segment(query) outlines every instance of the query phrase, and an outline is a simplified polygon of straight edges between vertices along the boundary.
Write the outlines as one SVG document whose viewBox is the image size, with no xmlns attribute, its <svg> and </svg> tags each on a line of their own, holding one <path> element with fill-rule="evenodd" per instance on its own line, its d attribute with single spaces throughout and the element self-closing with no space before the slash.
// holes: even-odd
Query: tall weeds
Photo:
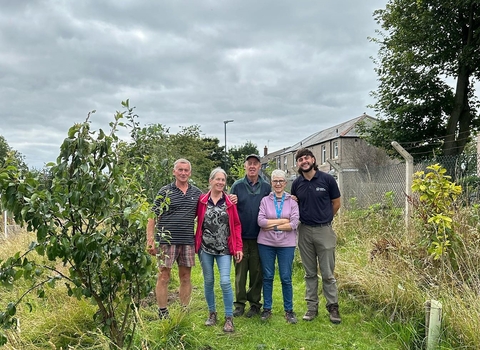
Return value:
<svg viewBox="0 0 480 350">
<path fill-rule="evenodd" d="M 406 348 L 424 348 L 425 328 L 424 303 L 431 298 L 443 303 L 443 330 L 441 342 L 441 348 L 476 349 L 480 348 L 480 272 L 480 227 L 478 223 L 479 208 L 475 206 L 470 208 L 455 207 L 452 213 L 452 230 L 449 231 L 450 241 L 446 255 L 436 259 L 425 240 L 425 232 L 418 229 L 405 230 L 403 219 L 396 208 L 389 206 L 387 197 L 384 202 L 366 209 L 343 212 L 338 219 L 336 228 L 341 244 L 342 263 L 338 264 L 337 270 L 341 277 L 341 288 L 355 295 L 363 302 L 374 305 L 379 312 L 385 332 L 391 331 L 393 336 L 403 340 Z"/>
</svg>

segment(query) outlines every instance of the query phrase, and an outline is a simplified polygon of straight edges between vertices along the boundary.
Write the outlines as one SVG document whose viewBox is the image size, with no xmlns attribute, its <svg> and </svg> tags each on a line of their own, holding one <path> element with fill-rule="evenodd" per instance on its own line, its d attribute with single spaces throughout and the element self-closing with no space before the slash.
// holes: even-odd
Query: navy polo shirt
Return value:
<svg viewBox="0 0 480 350">
<path fill-rule="evenodd" d="M 310 180 L 305 179 L 302 175 L 297 177 L 294 181 L 291 187 L 291 194 L 296 196 L 298 200 L 300 216 L 300 220 L 303 224 L 310 225 L 329 224 L 333 219 L 333 209 L 332 200 L 340 197 L 340 192 L 335 178 L 329 174 L 317 170 L 313 178 Z"/>
</svg>

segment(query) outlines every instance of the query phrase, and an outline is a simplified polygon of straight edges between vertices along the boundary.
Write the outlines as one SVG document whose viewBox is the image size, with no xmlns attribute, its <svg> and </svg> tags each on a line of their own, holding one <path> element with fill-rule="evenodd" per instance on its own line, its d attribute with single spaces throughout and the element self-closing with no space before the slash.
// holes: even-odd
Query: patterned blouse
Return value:
<svg viewBox="0 0 480 350">
<path fill-rule="evenodd" d="M 204 252 L 213 255 L 231 255 L 228 246 L 228 238 L 230 235 L 229 218 L 226 209 L 227 209 L 224 197 L 222 197 L 215 205 L 209 197 L 202 228 L 202 242 L 201 247 Z"/>
</svg>

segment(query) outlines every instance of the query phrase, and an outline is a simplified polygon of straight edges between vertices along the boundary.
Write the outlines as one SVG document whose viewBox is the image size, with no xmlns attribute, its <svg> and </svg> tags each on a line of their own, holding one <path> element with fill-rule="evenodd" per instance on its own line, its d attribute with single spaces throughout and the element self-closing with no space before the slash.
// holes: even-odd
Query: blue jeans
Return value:
<svg viewBox="0 0 480 350">
<path fill-rule="evenodd" d="M 202 268 L 204 279 L 204 292 L 208 307 L 209 312 L 216 312 L 216 307 L 214 289 L 214 261 L 216 260 L 220 276 L 220 285 L 222 290 L 225 313 L 225 317 L 233 316 L 233 292 L 230 279 L 231 263 L 232 255 L 212 255 L 200 250 L 199 253 L 199 260 Z"/>
<path fill-rule="evenodd" d="M 272 309 L 272 301 L 273 285 L 275 270 L 275 262 L 277 258 L 278 260 L 279 273 L 282 286 L 283 303 L 285 311 L 292 311 L 293 309 L 292 267 L 293 261 L 294 258 L 295 247 L 276 247 L 258 244 L 258 248 L 262 264 L 263 280 L 263 287 L 264 309 Z"/>
</svg>

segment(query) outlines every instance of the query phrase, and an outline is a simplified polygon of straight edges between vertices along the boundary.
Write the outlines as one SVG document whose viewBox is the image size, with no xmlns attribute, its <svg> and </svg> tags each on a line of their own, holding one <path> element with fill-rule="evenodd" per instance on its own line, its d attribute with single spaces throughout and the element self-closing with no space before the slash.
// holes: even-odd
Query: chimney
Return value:
<svg viewBox="0 0 480 350">
<path fill-rule="evenodd" d="M 268 153 L 268 149 L 266 145 L 264 148 L 264 155 L 265 157 Z"/>
</svg>

